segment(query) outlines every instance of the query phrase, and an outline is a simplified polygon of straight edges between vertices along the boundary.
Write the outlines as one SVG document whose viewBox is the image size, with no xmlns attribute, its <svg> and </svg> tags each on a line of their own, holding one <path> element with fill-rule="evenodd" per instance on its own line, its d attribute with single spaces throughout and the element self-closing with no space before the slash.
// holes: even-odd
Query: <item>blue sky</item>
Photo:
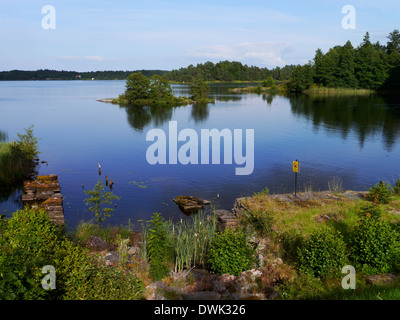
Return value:
<svg viewBox="0 0 400 320">
<path fill-rule="evenodd" d="M 324 52 L 334 45 L 342 45 L 349 39 L 356 47 L 361 41 L 366 31 L 370 32 L 371 40 L 386 43 L 389 32 L 400 28 L 400 1 L 383 0 L 379 1 L 366 0 L 344 1 L 339 0 L 305 1 L 237 1 L 233 0 L 195 1 L 172 0 L 168 1 L 154 0 L 147 1 L 121 0 L 108 1 L 102 0 L 65 1 L 48 0 L 44 1 L 30 0 L 0 0 L 0 70 L 10 70 L 14 69 L 33 70 L 43 68 L 80 71 L 157 69 L 170 70 L 208 61 L 217 62 L 222 60 L 239 61 L 245 64 L 271 68 L 288 64 L 302 64 L 313 58 L 316 49 L 321 48 Z M 356 11 L 356 29 L 342 29 L 343 5 L 353 5 Z M 56 29 L 46 30 L 42 28 L 42 20 L 46 15 L 41 12 L 44 5 L 52 5 L 56 11 Z"/>
</svg>

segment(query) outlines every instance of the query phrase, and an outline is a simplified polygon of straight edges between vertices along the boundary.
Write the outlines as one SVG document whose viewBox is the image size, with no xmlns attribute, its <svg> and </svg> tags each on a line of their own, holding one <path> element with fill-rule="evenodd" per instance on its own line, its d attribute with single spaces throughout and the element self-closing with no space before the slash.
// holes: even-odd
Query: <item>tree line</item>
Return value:
<svg viewBox="0 0 400 320">
<path fill-rule="evenodd" d="M 171 71 L 161 70 L 112 71 L 94 71 L 90 72 L 62 71 L 43 69 L 33 71 L 13 70 L 0 72 L 0 80 L 81 80 L 91 80 L 92 78 L 96 80 L 115 80 L 113 79 L 123 80 L 127 79 L 130 74 L 139 72 L 149 78 L 156 74 L 164 77 L 166 80 L 180 82 L 192 82 L 196 79 L 204 81 L 261 81 L 266 79 L 271 76 L 274 80 L 286 80 L 290 79 L 291 73 L 295 66 L 289 65 L 282 68 L 278 67 L 270 70 L 267 68 L 262 68 L 254 66 L 248 66 L 236 61 L 222 61 L 217 63 L 208 62 L 194 66 L 192 64 L 186 67 Z"/>
<path fill-rule="evenodd" d="M 320 87 L 338 88 L 369 89 L 377 90 L 382 89 L 391 90 L 399 88 L 400 80 L 400 32 L 396 29 L 387 36 L 388 40 L 386 45 L 383 45 L 378 42 L 372 43 L 368 31 L 364 36 L 363 40 L 358 47 L 353 47 L 352 43 L 348 40 L 344 46 L 337 45 L 323 53 L 321 49 L 317 49 L 313 60 L 304 65 L 297 65 L 293 70 L 291 80 L 289 84 L 289 89 L 294 92 L 301 92 L 308 89 L 313 86 Z"/>
<path fill-rule="evenodd" d="M 4 71 L 0 72 L 0 81 L 3 80 L 89 80 L 93 79 L 98 80 L 125 80 L 129 75 L 139 71 L 97 71 L 83 72 L 58 70 L 40 69 L 41 70 L 31 71 L 18 70 Z M 162 75 L 169 71 L 161 70 L 140 70 L 141 73 L 149 78 L 156 74 Z"/>
<path fill-rule="evenodd" d="M 261 81 L 266 79 L 270 76 L 277 80 L 289 80 L 291 73 L 295 66 L 293 65 L 288 65 L 282 68 L 278 67 L 271 70 L 267 68 L 262 68 L 255 66 L 248 66 L 236 61 L 221 61 L 215 64 L 209 61 L 204 63 L 200 63 L 195 66 L 191 64 L 187 67 L 173 70 L 165 74 L 164 77 L 170 81 L 185 82 L 191 82 L 195 79 L 199 79 L 205 81 Z"/>
</svg>

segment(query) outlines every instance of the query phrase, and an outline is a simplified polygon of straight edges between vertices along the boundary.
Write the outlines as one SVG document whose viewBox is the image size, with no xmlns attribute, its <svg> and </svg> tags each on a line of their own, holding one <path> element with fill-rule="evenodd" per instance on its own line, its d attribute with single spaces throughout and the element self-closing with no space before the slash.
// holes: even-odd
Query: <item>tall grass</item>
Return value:
<svg viewBox="0 0 400 320">
<path fill-rule="evenodd" d="M 33 126 L 32 126 L 25 130 L 25 134 L 18 134 L 18 140 L 8 143 L 0 142 L 0 185 L 5 186 L 12 186 L 22 182 L 32 171 L 34 167 L 33 159 L 39 154 L 37 143 L 38 139 L 33 136 Z"/>
<path fill-rule="evenodd" d="M 175 264 L 175 272 L 183 271 L 185 268 L 188 269 L 197 265 L 204 265 L 206 262 L 206 255 L 212 239 L 215 233 L 216 215 L 213 214 L 209 215 L 202 211 L 201 211 L 186 219 L 172 225 L 172 229 L 169 228 L 170 234 L 171 232 L 174 240 Z"/>
</svg>

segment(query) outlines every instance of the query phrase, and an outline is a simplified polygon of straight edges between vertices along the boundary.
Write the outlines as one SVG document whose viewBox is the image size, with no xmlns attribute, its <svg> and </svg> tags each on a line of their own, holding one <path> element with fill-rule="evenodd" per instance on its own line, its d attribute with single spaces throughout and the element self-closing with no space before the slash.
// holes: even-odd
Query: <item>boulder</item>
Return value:
<svg viewBox="0 0 400 320">
<path fill-rule="evenodd" d="M 183 295 L 183 299 L 186 300 L 221 300 L 221 294 L 218 293 L 214 291 L 196 291 L 198 292 L 193 292 Z"/>
<path fill-rule="evenodd" d="M 389 285 L 397 281 L 398 279 L 398 275 L 393 274 L 389 273 L 385 273 L 385 274 L 374 275 L 366 276 L 366 279 L 369 284 L 378 286 L 379 285 Z"/>
<path fill-rule="evenodd" d="M 180 195 L 182 196 L 178 196 L 174 199 L 173 200 L 179 207 L 184 213 L 190 214 L 195 213 L 200 210 L 204 209 L 204 205 L 208 205 L 211 203 L 207 200 L 205 200 L 192 196 L 184 196 Z"/>
<path fill-rule="evenodd" d="M 109 248 L 109 244 L 106 241 L 99 237 L 95 235 L 91 235 L 85 243 L 85 246 L 94 251 L 101 251 L 106 250 Z"/>
</svg>

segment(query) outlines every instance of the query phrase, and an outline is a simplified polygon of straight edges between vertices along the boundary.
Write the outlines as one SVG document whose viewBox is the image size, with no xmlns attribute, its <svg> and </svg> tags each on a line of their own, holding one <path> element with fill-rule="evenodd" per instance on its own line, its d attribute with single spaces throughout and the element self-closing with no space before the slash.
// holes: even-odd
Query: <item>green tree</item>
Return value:
<svg viewBox="0 0 400 320">
<path fill-rule="evenodd" d="M 168 81 L 161 76 L 159 75 L 153 75 L 150 82 L 149 89 L 149 98 L 154 100 L 158 100 L 163 99 L 168 100 L 173 98 L 172 89 Z"/>
<path fill-rule="evenodd" d="M 84 191 L 85 194 L 90 195 L 90 198 L 85 199 L 85 204 L 89 206 L 89 210 L 95 214 L 96 221 L 97 221 L 100 228 L 102 222 L 107 218 L 111 216 L 111 212 L 116 209 L 105 206 L 103 205 L 112 205 L 114 200 L 118 200 L 121 198 L 111 193 L 113 192 L 108 192 L 104 190 L 104 185 L 100 179 L 95 186 L 93 190 Z"/>
<path fill-rule="evenodd" d="M 310 64 L 308 64 L 303 66 L 299 65 L 294 68 L 292 72 L 291 81 L 290 79 L 289 87 L 290 91 L 295 92 L 301 92 L 309 88 L 313 83 L 313 70 Z"/>
<path fill-rule="evenodd" d="M 143 73 L 138 72 L 136 73 L 130 74 L 127 79 L 126 84 L 125 96 L 129 103 L 134 103 L 136 100 L 147 99 L 150 97 L 149 95 L 151 80 L 142 74 Z"/>
<path fill-rule="evenodd" d="M 208 96 L 210 89 L 209 85 L 205 82 L 198 78 L 199 79 L 194 80 L 189 86 L 190 88 L 190 92 L 192 96 L 192 99 L 199 103 L 207 103 L 208 101 Z"/>
<path fill-rule="evenodd" d="M 395 29 L 394 31 L 390 33 L 388 37 L 387 37 L 389 41 L 387 43 L 387 47 L 386 45 L 387 51 L 387 53 L 390 54 L 393 52 L 395 52 L 399 53 L 400 51 L 400 33 L 398 29 Z"/>
</svg>

